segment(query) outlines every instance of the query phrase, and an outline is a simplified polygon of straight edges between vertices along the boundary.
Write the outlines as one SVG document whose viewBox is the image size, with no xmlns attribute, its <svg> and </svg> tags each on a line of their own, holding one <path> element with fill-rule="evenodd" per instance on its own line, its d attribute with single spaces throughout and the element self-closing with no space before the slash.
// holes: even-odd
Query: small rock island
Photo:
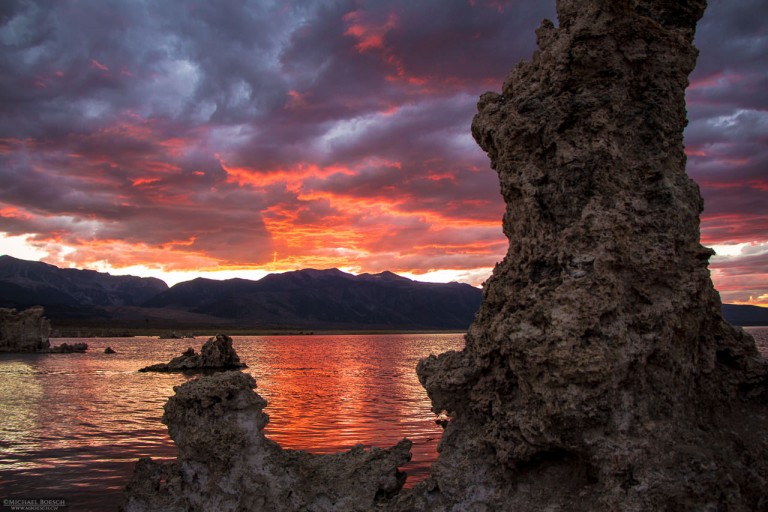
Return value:
<svg viewBox="0 0 768 512">
<path fill-rule="evenodd" d="M 248 367 L 240 359 L 233 347 L 232 338 L 226 335 L 217 335 L 212 337 L 203 345 L 199 354 L 191 347 L 184 352 L 167 363 L 160 363 L 141 368 L 139 372 L 174 372 L 194 370 L 220 370 L 239 369 Z"/>
<path fill-rule="evenodd" d="M 44 315 L 44 309 L 40 306 L 35 306 L 19 312 L 15 309 L 5 308 L 0 308 L 0 352 L 15 353 L 85 353 L 89 346 L 85 343 L 63 344 L 51 347 L 49 339 L 51 329 L 50 322 Z"/>
<path fill-rule="evenodd" d="M 49 337 L 51 329 L 49 320 L 43 316 L 44 311 L 42 307 L 36 306 L 17 313 L 16 309 L 0 308 L 0 352 L 33 352 L 44 351 L 50 349 Z"/>
</svg>

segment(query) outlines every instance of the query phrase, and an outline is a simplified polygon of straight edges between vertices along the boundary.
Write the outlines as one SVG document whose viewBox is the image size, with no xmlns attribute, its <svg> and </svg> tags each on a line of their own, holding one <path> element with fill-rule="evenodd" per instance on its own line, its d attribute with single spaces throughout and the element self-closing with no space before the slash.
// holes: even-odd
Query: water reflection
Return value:
<svg viewBox="0 0 768 512">
<path fill-rule="evenodd" d="M 1 498 L 17 496 L 53 496 L 69 498 L 73 510 L 116 510 L 123 489 L 138 457 L 174 458 L 176 450 L 160 420 L 166 399 L 173 394 L 173 387 L 192 377 L 184 374 L 138 373 L 138 368 L 172 359 L 192 344 L 197 350 L 205 340 L 158 340 L 151 337 L 101 340 L 60 340 L 70 342 L 85 341 L 91 346 L 87 354 L 0 354 L 0 484 Z M 419 358 L 462 347 L 463 335 L 447 335 L 314 336 L 236 337 L 233 343 L 259 385 L 257 391 L 269 401 L 267 434 L 286 448 L 306 449 L 319 454 L 344 450 L 358 443 L 387 447 L 406 437 L 414 441 L 412 462 L 402 468 L 409 473 L 408 486 L 425 477 L 442 430 L 435 423 L 428 399 L 414 372 Z M 748 328 L 763 354 L 768 354 L 768 328 Z M 102 353 L 109 344 L 118 354 L 109 355 Z"/>
<path fill-rule="evenodd" d="M 138 373 L 138 368 L 173 358 L 192 344 L 197 350 L 205 340 L 159 340 L 147 337 L 106 340 L 56 340 L 69 342 L 86 341 L 90 347 L 86 354 L 0 354 L 0 408 L 5 416 L 0 424 L 0 480 L 3 497 L 48 495 L 70 498 L 74 510 L 115 509 L 134 464 L 139 457 L 174 458 L 175 449 L 161 420 L 165 400 L 174 393 L 172 388 L 192 377 L 182 374 Z M 257 391 L 269 401 L 267 434 L 286 448 L 307 449 L 320 454 L 348 449 L 356 444 L 390 446 L 407 436 L 414 441 L 413 461 L 403 468 L 409 473 L 409 484 L 424 477 L 435 454 L 435 446 L 440 434 L 426 396 L 415 375 L 415 364 L 422 357 L 462 346 L 462 334 L 441 335 L 235 337 L 234 345 L 259 385 Z M 108 344 L 118 352 L 112 355 L 102 353 Z"/>
<path fill-rule="evenodd" d="M 145 386 L 136 373 L 135 361 L 130 358 L 142 347 L 130 347 L 136 340 L 127 340 L 126 353 L 118 359 L 95 351 L 87 354 L 4 354 L 0 356 L 0 407 L 6 414 L 0 428 L 5 445 L 0 463 L 0 478 L 3 496 L 53 496 L 68 497 L 76 503 L 75 510 L 104 510 L 108 498 L 118 499 L 137 456 L 172 456 L 176 453 L 160 420 L 163 404 L 170 393 L 172 384 Z M 178 383 L 178 376 L 173 376 L 174 383 Z"/>
<path fill-rule="evenodd" d="M 256 378 L 259 387 L 257 391 L 269 401 L 267 411 L 271 419 L 265 432 L 284 447 L 326 453 L 348 449 L 357 444 L 390 447 L 406 436 L 414 442 L 412 461 L 404 469 L 409 473 L 408 486 L 426 477 L 430 463 L 434 460 L 441 429 L 435 424 L 429 401 L 415 374 L 415 367 L 419 359 L 428 355 L 462 347 L 462 334 L 448 335 L 306 336 L 271 338 L 236 339 L 236 350 L 250 354 L 248 371 Z"/>
<path fill-rule="evenodd" d="M 18 456 L 25 451 L 21 447 L 27 444 L 36 444 L 40 428 L 37 407 L 30 407 L 30 403 L 42 403 L 43 389 L 31 365 L 23 361 L 0 362 L 0 409 L 4 418 L 0 426 L 0 445 L 2 449 L 0 457 L 0 466 L 18 469 L 24 468 L 28 463 Z"/>
</svg>

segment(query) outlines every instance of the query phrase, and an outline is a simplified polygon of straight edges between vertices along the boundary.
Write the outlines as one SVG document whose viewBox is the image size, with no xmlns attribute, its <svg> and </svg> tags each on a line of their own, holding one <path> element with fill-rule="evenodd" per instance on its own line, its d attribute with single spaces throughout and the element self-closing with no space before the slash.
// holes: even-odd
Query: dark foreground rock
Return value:
<svg viewBox="0 0 768 512">
<path fill-rule="evenodd" d="M 208 340 L 202 347 L 200 355 L 191 347 L 181 355 L 173 359 L 168 363 L 161 363 L 144 367 L 138 371 L 143 372 L 171 372 L 195 370 L 237 369 L 247 367 L 240 360 L 232 345 L 232 339 L 225 335 L 216 335 Z"/>
<path fill-rule="evenodd" d="M 51 330 L 50 323 L 44 316 L 44 311 L 42 307 L 33 307 L 19 312 L 14 309 L 0 308 L 0 352 L 34 352 L 46 350 L 50 348 L 49 338 Z"/>
<path fill-rule="evenodd" d="M 433 511 L 751 511 L 768 509 L 768 366 L 749 335 L 723 321 L 707 267 L 711 251 L 699 245 L 700 193 L 686 174 L 682 134 L 686 123 L 684 93 L 697 53 L 692 44 L 695 27 L 705 8 L 704 0 L 558 0 L 559 29 L 546 20 L 536 32 L 540 51 L 509 74 L 501 92 L 482 95 L 471 131 L 498 173 L 507 208 L 502 225 L 511 246 L 484 289 L 484 302 L 466 338 L 466 349 L 421 360 L 417 372 L 437 411 L 450 415 L 429 480 L 395 496 L 391 466 L 384 473 L 350 471 L 340 460 L 324 459 L 321 470 L 309 465 L 289 465 L 293 458 L 259 437 L 263 422 L 245 411 L 259 398 L 236 381 L 200 381 L 193 385 L 208 391 L 191 401 L 181 387 L 166 407 L 170 433 L 179 444 L 178 466 L 160 467 L 142 461 L 128 490 L 128 505 L 142 511 L 145 502 L 203 511 L 223 503 L 221 510 L 362 510 Z M 406 458 L 403 444 L 386 464 Z M 273 463 L 292 468 L 287 475 Z"/>
<path fill-rule="evenodd" d="M 256 383 L 251 376 L 238 372 L 225 372 L 187 382 L 174 388 L 177 394 L 166 403 L 163 419 L 178 449 L 177 462 L 163 463 L 141 458 L 126 491 L 126 499 L 122 509 L 129 512 L 209 510 L 224 511 L 248 510 L 257 511 L 371 511 L 379 503 L 398 492 L 406 477 L 396 469 L 409 460 L 411 443 L 406 440 L 387 450 L 358 446 L 347 452 L 327 455 L 313 455 L 302 451 L 286 450 L 264 436 L 262 430 L 268 422 L 268 415 L 262 412 L 267 402 L 253 391 Z"/>
<path fill-rule="evenodd" d="M 506 206 L 503 228 L 510 241 L 509 251 L 487 284 L 483 304 L 467 336 L 465 350 L 423 360 L 417 371 L 437 411 L 447 410 L 452 418 L 440 442 L 441 455 L 431 471 L 441 504 L 459 509 L 605 511 L 628 510 L 765 510 L 768 473 L 767 385 L 768 369 L 749 334 L 724 322 L 707 267 L 712 251 L 699 244 L 699 217 L 703 204 L 697 185 L 686 175 L 682 136 L 686 120 L 684 93 L 698 53 L 691 44 L 695 26 L 706 5 L 703 0 L 559 1 L 559 29 L 546 20 L 536 32 L 540 51 L 506 77 L 501 93 L 483 94 L 471 130 L 498 173 Z"/>
</svg>

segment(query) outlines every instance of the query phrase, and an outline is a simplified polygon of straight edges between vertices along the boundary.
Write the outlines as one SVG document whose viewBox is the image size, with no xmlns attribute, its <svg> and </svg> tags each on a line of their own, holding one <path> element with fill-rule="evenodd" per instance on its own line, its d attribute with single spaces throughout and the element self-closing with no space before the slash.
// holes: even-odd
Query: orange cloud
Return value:
<svg viewBox="0 0 768 512">
<path fill-rule="evenodd" d="M 395 71 L 385 77 L 389 81 L 402 81 L 411 85 L 422 86 L 427 84 L 429 80 L 408 73 L 402 60 L 396 53 L 395 49 L 385 44 L 384 40 L 387 33 L 398 27 L 398 18 L 394 13 L 390 13 L 385 21 L 377 23 L 366 18 L 367 13 L 361 10 L 348 12 L 342 19 L 348 24 L 344 35 L 352 36 L 357 39 L 356 49 L 359 53 L 376 52 L 382 55 L 383 61 Z"/>
<path fill-rule="evenodd" d="M 139 178 L 132 180 L 132 185 L 135 187 L 151 184 L 157 183 L 159 180 L 159 178 Z"/>
<path fill-rule="evenodd" d="M 385 22 L 377 24 L 365 19 L 365 13 L 361 10 L 348 12 L 342 19 L 347 23 L 347 28 L 344 34 L 355 37 L 358 41 L 356 48 L 360 53 L 374 49 L 384 49 L 383 39 L 387 32 L 396 27 L 398 23 L 397 17 L 394 13 L 390 13 Z"/>
<path fill-rule="evenodd" d="M 165 271 L 186 270 L 214 270 L 219 268 L 218 259 L 208 256 L 201 252 L 191 252 L 183 248 L 189 242 L 183 241 L 156 247 L 141 243 L 127 243 L 122 240 L 91 240 L 86 243 L 72 247 L 73 251 L 62 254 L 57 254 L 44 259 L 48 263 L 63 267 L 94 268 L 102 267 L 119 268 L 137 266 L 144 266 L 151 269 L 161 269 Z M 50 239 L 43 241 L 38 241 L 44 248 L 46 244 L 61 242 L 55 239 Z"/>
<path fill-rule="evenodd" d="M 11 218 L 19 218 L 26 219 L 30 218 L 30 215 L 21 209 L 13 206 L 0 205 L 0 217 Z"/>
<path fill-rule="evenodd" d="M 350 175 L 354 174 L 354 170 L 344 166 L 336 165 L 322 166 L 310 163 L 301 163 L 287 169 L 261 169 L 231 166 L 222 160 L 221 165 L 228 175 L 226 182 L 236 184 L 241 187 L 248 186 L 258 188 L 266 187 L 278 183 L 285 184 L 288 189 L 294 191 L 299 191 L 304 181 L 310 178 L 321 178 L 336 174 L 345 174 Z"/>
</svg>

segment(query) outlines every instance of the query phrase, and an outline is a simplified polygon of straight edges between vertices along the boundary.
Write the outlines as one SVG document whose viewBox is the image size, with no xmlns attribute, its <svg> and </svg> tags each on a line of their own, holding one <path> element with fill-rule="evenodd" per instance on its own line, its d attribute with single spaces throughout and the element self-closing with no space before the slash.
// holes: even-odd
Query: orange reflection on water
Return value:
<svg viewBox="0 0 768 512">
<path fill-rule="evenodd" d="M 56 340 L 54 344 L 83 341 L 91 346 L 86 354 L 0 354 L 0 472 L 0 488 L 4 497 L 54 496 L 67 498 L 76 510 L 116 509 L 137 458 L 147 456 L 159 459 L 175 458 L 176 450 L 161 420 L 164 405 L 174 388 L 191 377 L 182 374 L 138 373 L 139 368 L 173 358 L 190 346 L 198 348 L 205 340 L 159 340 L 148 337 L 104 340 L 84 339 Z M 424 478 L 436 454 L 435 448 L 441 432 L 430 410 L 430 403 L 414 372 L 419 358 L 463 346 L 462 334 L 434 335 L 235 337 L 233 344 L 257 382 L 257 391 L 270 402 L 265 411 L 272 417 L 265 433 L 285 448 L 304 449 L 318 454 L 345 450 L 359 443 L 387 448 L 406 436 L 414 442 L 412 462 L 401 468 L 409 474 L 407 486 Z M 118 352 L 110 356 L 103 352 L 108 345 Z"/>
<path fill-rule="evenodd" d="M 403 468 L 409 473 L 408 486 L 426 477 L 430 463 L 436 458 L 436 447 L 441 431 L 430 408 L 430 402 L 414 371 L 419 359 L 430 354 L 461 348 L 464 340 L 461 334 L 438 335 L 294 336 L 271 337 L 268 344 L 257 338 L 236 338 L 236 348 L 250 366 L 249 371 L 257 380 L 257 392 L 268 400 L 266 411 L 271 417 L 266 434 L 285 448 L 300 449 L 319 454 L 346 450 L 358 444 L 388 447 L 407 437 L 414 443 L 412 462 Z"/>
<path fill-rule="evenodd" d="M 93 347 L 85 354 L 0 354 L 0 410 L 4 413 L 0 426 L 0 488 L 3 497 L 59 496 L 69 498 L 74 510 L 103 510 L 105 506 L 114 509 L 138 457 L 149 456 L 160 458 L 175 456 L 175 449 L 160 421 L 163 405 L 172 392 L 172 385 L 182 383 L 185 377 L 177 375 L 154 376 L 148 379 L 137 373 L 137 365 L 154 360 L 157 348 L 131 340 L 109 340 L 111 345 L 121 347 L 117 356 L 103 354 L 104 346 L 100 341 L 83 340 Z"/>
<path fill-rule="evenodd" d="M 21 446 L 28 437 L 30 432 L 40 432 L 40 425 L 36 408 L 29 408 L 30 401 L 40 402 L 43 395 L 43 389 L 32 367 L 23 361 L 10 361 L 4 364 L 0 363 L 0 408 L 2 412 L 3 420 L 0 425 L 0 467 L 17 468 L 22 468 L 30 464 L 18 456 L 23 450 Z"/>
</svg>

